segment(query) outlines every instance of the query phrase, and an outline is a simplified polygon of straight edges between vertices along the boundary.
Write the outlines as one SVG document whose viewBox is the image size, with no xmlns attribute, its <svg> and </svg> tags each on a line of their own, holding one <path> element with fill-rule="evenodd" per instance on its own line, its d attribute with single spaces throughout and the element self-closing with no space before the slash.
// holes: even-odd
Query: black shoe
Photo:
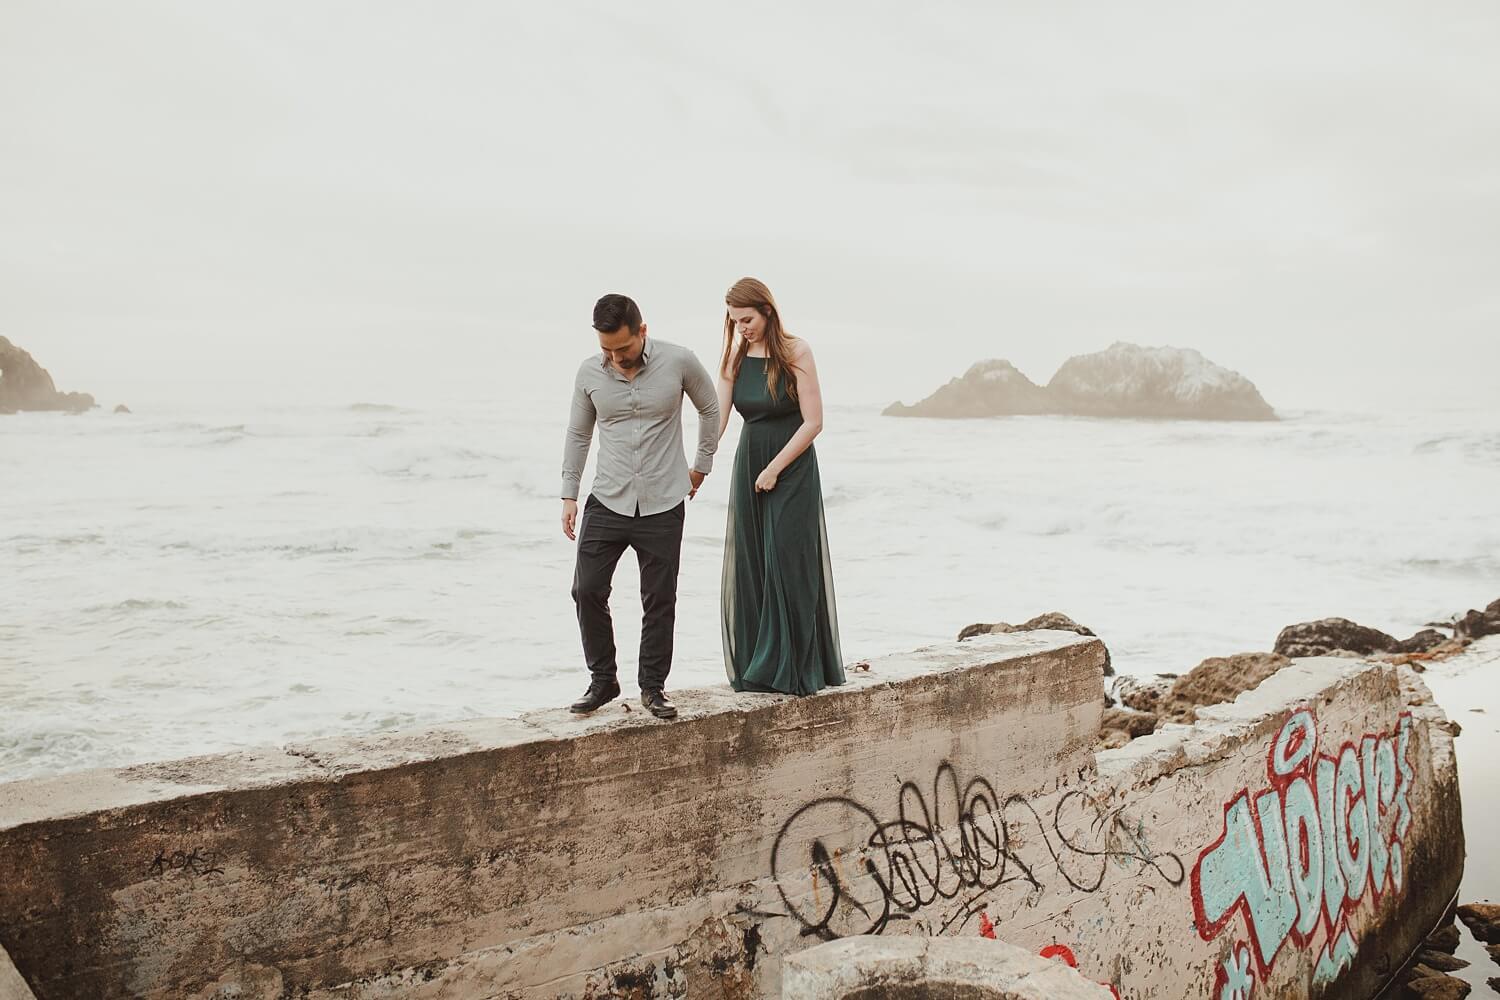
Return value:
<svg viewBox="0 0 1500 1000">
<path fill-rule="evenodd" d="M 668 700 L 663 690 L 658 689 L 642 690 L 641 699 L 641 704 L 650 711 L 653 716 L 660 719 L 675 719 L 678 714 L 677 708 Z"/>
<path fill-rule="evenodd" d="M 589 687 L 582 697 L 570 706 L 570 711 L 577 714 L 585 714 L 590 713 L 607 704 L 620 695 L 621 691 L 617 683 L 606 684 L 595 680 Z"/>
</svg>

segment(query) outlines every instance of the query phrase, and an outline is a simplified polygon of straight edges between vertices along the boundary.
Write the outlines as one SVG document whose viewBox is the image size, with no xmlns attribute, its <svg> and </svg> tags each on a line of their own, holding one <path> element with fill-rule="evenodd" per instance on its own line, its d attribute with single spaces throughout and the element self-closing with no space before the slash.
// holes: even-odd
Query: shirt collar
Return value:
<svg viewBox="0 0 1500 1000">
<path fill-rule="evenodd" d="M 649 361 L 653 348 L 653 343 L 649 334 L 645 338 L 641 356 L 643 365 Z M 601 352 L 600 357 L 601 367 L 609 371 L 614 371 L 613 367 L 610 363 L 608 356 Z"/>
</svg>

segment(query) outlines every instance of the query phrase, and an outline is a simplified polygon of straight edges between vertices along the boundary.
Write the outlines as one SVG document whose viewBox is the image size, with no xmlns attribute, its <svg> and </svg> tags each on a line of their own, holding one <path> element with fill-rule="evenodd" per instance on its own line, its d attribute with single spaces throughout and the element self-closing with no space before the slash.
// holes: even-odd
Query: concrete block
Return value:
<svg viewBox="0 0 1500 1000">
<path fill-rule="evenodd" d="M 666 724 L 616 703 L 585 719 L 560 711 L 76 775 L 0 786 L 0 941 L 39 1000 L 142 998 L 149 1000 L 541 1000 L 553 997 L 775 997 L 807 948 L 877 935 L 881 950 L 957 976 L 1001 941 L 1027 958 L 1029 981 L 1107 984 L 1126 996 L 1360 997 L 1411 952 L 1445 909 L 1462 871 L 1463 845 L 1452 737 L 1420 679 L 1406 667 L 1331 658 L 1300 660 L 1235 700 L 1116 750 L 1095 753 L 1102 702 L 1103 645 L 1071 633 L 993 634 L 878 659 L 843 687 L 805 698 L 734 693 L 725 687 L 675 693 L 682 717 Z"/>
</svg>

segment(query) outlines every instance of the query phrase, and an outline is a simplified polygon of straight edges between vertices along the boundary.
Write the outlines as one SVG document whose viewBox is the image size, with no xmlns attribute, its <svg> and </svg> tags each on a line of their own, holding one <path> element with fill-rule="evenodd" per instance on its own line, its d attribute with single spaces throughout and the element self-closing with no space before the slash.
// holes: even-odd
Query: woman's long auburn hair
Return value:
<svg viewBox="0 0 1500 1000">
<path fill-rule="evenodd" d="M 778 307 L 768 287 L 758 279 L 746 277 L 734 283 L 725 295 L 726 310 L 721 372 L 728 380 L 737 378 L 743 359 L 747 355 L 749 343 L 741 339 L 736 343 L 733 321 L 727 308 L 754 308 L 766 319 L 764 339 L 767 346 L 767 383 L 771 399 L 776 400 L 778 387 L 784 380 L 789 398 L 797 399 L 795 368 L 790 359 L 793 338 L 782 325 Z"/>
</svg>

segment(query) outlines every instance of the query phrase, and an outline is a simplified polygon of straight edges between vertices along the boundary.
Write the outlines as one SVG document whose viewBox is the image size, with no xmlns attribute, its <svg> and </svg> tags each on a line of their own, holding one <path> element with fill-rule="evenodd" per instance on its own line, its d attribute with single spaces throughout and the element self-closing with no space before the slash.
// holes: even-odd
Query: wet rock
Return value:
<svg viewBox="0 0 1500 1000">
<path fill-rule="evenodd" d="M 1407 639 L 1397 642 L 1393 651 L 1400 653 L 1425 653 L 1449 641 L 1449 637 L 1443 633 L 1431 628 L 1425 628 Z"/>
<path fill-rule="evenodd" d="M 1492 961 L 1500 966 L 1500 944 L 1487 944 L 1485 947 Z"/>
<path fill-rule="evenodd" d="M 1464 981 L 1443 975 L 1437 975 L 1410 980 L 1406 985 L 1405 996 L 1419 1000 L 1459 1000 L 1468 996 L 1472 987 Z"/>
<path fill-rule="evenodd" d="M 54 411 L 83 412 L 95 406 L 93 397 L 85 393 L 61 393 L 57 391 L 51 375 L 35 361 L 29 353 L 21 349 L 0 335 L 0 413 L 13 413 L 21 411 Z"/>
<path fill-rule="evenodd" d="M 1455 636 L 1474 639 L 1489 635 L 1500 634 L 1500 600 L 1496 600 L 1481 611 L 1471 609 L 1461 617 L 1456 619 L 1453 625 Z"/>
<path fill-rule="evenodd" d="M 1382 652 L 1395 652 L 1398 641 L 1390 635 L 1343 618 L 1329 618 L 1320 620 L 1292 625 L 1280 630 L 1273 651 L 1288 657 L 1302 657 L 1327 655 L 1339 649 L 1360 655 Z"/>
<path fill-rule="evenodd" d="M 1424 962 L 1417 961 L 1407 970 L 1406 981 L 1410 981 L 1428 978 L 1447 978 L 1449 970 L 1446 970 L 1431 966 Z M 1467 965 L 1459 960 L 1453 961 L 1460 961 L 1460 965 Z"/>
<path fill-rule="evenodd" d="M 1461 943 L 1461 934 L 1456 925 L 1450 922 L 1436 931 L 1427 938 L 1425 944 L 1428 949 L 1453 954 Z"/>
<path fill-rule="evenodd" d="M 1420 966 L 1426 966 L 1437 972 L 1446 973 L 1455 971 L 1467 967 L 1470 963 L 1449 953 L 1431 948 L 1425 948 L 1418 952 L 1415 961 Z M 1456 926 L 1453 931 L 1457 934 Z"/>
<path fill-rule="evenodd" d="M 1463 921 L 1475 938 L 1488 944 L 1500 944 L 1500 904 L 1488 903 L 1469 903 L 1458 906 L 1457 911 L 1458 918 Z"/>
<path fill-rule="evenodd" d="M 1160 720 L 1155 714 L 1124 708 L 1109 708 L 1102 713 L 1100 728 L 1100 744 L 1109 747 L 1122 746 L 1137 737 L 1148 735 L 1154 732 Z"/>
<path fill-rule="evenodd" d="M 1012 633 L 1044 629 L 1050 629 L 1073 632 L 1077 634 L 1097 638 L 1096 633 L 1060 612 L 1046 612 L 1018 625 L 1013 625 L 1003 622 L 987 624 L 983 623 L 972 624 L 962 629 L 957 636 L 959 642 L 979 635 L 1001 633 Z M 1110 655 L 1106 645 L 1105 654 L 1104 677 L 1114 676 Z"/>
</svg>

